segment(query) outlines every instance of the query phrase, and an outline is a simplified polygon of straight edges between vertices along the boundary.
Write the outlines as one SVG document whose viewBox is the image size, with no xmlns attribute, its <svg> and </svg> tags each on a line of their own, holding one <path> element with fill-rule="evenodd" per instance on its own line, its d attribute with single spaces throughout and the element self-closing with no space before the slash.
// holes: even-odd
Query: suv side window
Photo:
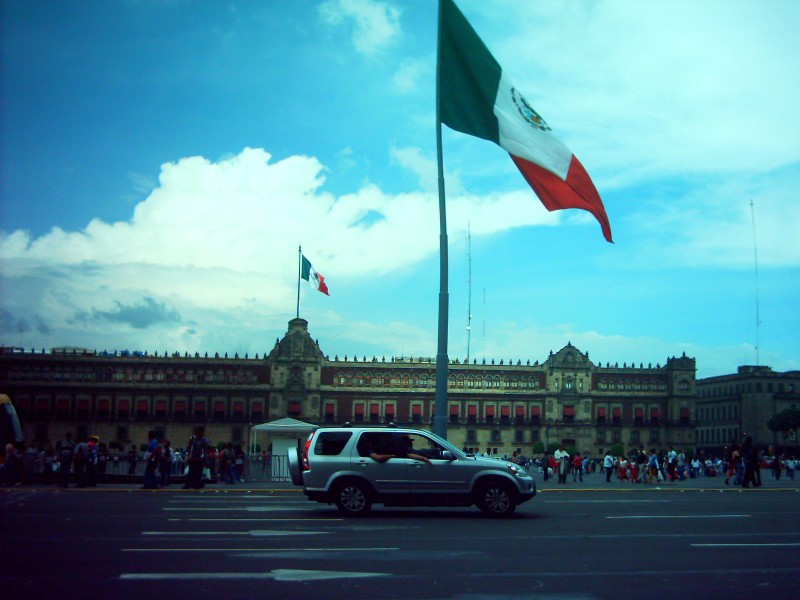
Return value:
<svg viewBox="0 0 800 600">
<path fill-rule="evenodd" d="M 412 433 L 394 433 L 396 450 L 394 451 L 403 456 L 407 451 L 430 459 L 441 459 L 443 448 L 433 440 L 424 435 Z M 403 440 L 407 440 L 404 444 Z"/>
<path fill-rule="evenodd" d="M 395 450 L 392 433 L 386 432 L 364 432 L 358 440 L 357 449 L 359 456 L 364 457 L 368 457 L 371 453 L 375 452 L 379 454 L 395 454 Z"/>
<path fill-rule="evenodd" d="M 342 431 L 335 432 L 321 432 L 318 434 L 314 448 L 314 455 L 335 456 L 341 454 L 347 443 L 352 436 L 352 432 Z"/>
</svg>

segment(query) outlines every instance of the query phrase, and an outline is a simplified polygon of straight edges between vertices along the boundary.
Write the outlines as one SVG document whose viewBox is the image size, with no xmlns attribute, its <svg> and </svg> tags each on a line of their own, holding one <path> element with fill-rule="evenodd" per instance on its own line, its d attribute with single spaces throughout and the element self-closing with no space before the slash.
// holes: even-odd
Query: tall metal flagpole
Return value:
<svg viewBox="0 0 800 600">
<path fill-rule="evenodd" d="M 442 34 L 442 8 L 440 0 L 438 7 L 436 86 L 436 131 L 437 153 L 439 209 L 440 221 L 440 281 L 438 323 L 438 346 L 436 358 L 435 413 L 433 421 L 433 432 L 446 439 L 447 435 L 447 421 L 446 417 L 447 405 L 448 364 L 449 360 L 447 355 L 448 337 L 449 298 L 448 285 L 448 242 L 446 220 L 445 188 L 443 166 L 441 113 L 439 88 L 441 76 L 440 46 Z"/>
<path fill-rule="evenodd" d="M 298 267 L 297 290 L 297 306 L 296 317 L 299 318 L 300 291 L 300 282 L 302 274 L 302 250 L 300 245 L 298 248 Z"/>
</svg>

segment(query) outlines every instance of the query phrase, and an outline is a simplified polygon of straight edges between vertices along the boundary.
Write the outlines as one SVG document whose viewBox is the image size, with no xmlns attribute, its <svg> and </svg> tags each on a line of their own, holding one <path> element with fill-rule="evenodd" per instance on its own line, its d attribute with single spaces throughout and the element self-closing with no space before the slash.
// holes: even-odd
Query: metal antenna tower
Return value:
<svg viewBox="0 0 800 600">
<path fill-rule="evenodd" d="M 756 296 L 755 300 L 756 318 L 756 331 L 756 342 L 755 346 L 756 354 L 756 366 L 760 366 L 760 311 L 759 298 L 760 294 L 759 287 L 759 278 L 758 259 L 755 222 L 754 209 L 754 204 L 752 198 L 750 200 L 752 226 L 753 232 L 754 263 L 755 269 L 755 288 Z"/>
<path fill-rule="evenodd" d="M 467 230 L 467 247 L 468 269 L 468 311 L 467 320 L 467 348 L 466 359 L 469 363 L 471 348 L 471 323 L 472 319 L 471 302 L 472 272 L 471 274 L 471 240 L 470 225 L 468 221 Z"/>
</svg>

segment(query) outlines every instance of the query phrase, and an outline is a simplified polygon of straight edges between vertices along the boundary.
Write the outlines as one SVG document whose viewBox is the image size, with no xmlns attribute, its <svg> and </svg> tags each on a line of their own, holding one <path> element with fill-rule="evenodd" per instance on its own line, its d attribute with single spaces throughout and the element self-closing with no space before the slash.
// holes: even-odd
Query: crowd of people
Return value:
<svg viewBox="0 0 800 600">
<path fill-rule="evenodd" d="M 613 480 L 635 484 L 657 484 L 663 482 L 677 482 L 702 477 L 724 477 L 724 484 L 745 487 L 758 487 L 762 485 L 761 470 L 768 470 L 777 481 L 783 476 L 793 480 L 800 462 L 794 455 L 780 454 L 769 449 L 763 455 L 753 443 L 752 438 L 747 437 L 741 445 L 737 444 L 724 448 L 720 456 L 699 454 L 691 455 L 685 451 L 671 447 L 666 450 L 653 448 L 648 451 L 642 446 L 627 455 L 614 456 L 608 450 L 603 457 L 594 457 L 574 451 L 570 453 L 562 444 L 552 453 L 544 452 L 539 459 L 525 457 L 517 452 L 502 458 L 517 463 L 539 474 L 544 481 L 555 477 L 563 485 L 571 474 L 573 482 L 582 482 L 585 475 L 598 472 L 604 475 L 607 483 Z M 480 457 L 501 458 L 487 449 L 487 453 L 477 453 Z"/>
<path fill-rule="evenodd" d="M 271 457 L 267 450 L 250 457 L 239 444 L 215 444 L 205 437 L 204 427 L 199 427 L 184 447 L 174 448 L 169 441 L 160 441 L 155 431 L 150 433 L 148 443 L 141 450 L 134 444 L 129 449 L 119 448 L 111 449 L 96 436 L 89 436 L 86 440 L 75 441 L 69 431 L 55 446 L 31 445 L 21 452 L 10 443 L 5 448 L 1 481 L 7 488 L 36 480 L 67 487 L 73 479 L 77 487 L 93 487 L 97 485 L 97 477 L 106 473 L 138 475 L 144 462 L 142 488 L 153 489 L 169 486 L 174 475 L 185 475 L 185 488 L 200 488 L 213 477 L 226 484 L 244 483 L 245 467 L 256 461 L 264 473 L 269 472 Z M 590 457 L 588 453 L 570 452 L 562 445 L 552 453 L 544 452 L 539 458 L 527 457 L 515 451 L 511 456 L 477 452 L 478 456 L 512 461 L 539 475 L 545 481 L 555 477 L 563 485 L 571 474 L 573 482 L 583 481 L 584 476 L 599 472 L 605 475 L 606 482 L 617 480 L 634 484 L 657 484 L 663 482 L 675 482 L 701 477 L 724 477 L 724 485 L 759 487 L 762 483 L 762 471 L 769 471 L 777 481 L 782 477 L 793 480 L 800 463 L 795 455 L 779 454 L 769 449 L 763 455 L 748 436 L 741 445 L 737 444 L 725 448 L 720 456 L 692 455 L 672 447 L 666 450 L 652 448 L 648 452 L 643 445 L 627 455 L 613 456 L 609 450 L 603 457 Z"/>
<path fill-rule="evenodd" d="M 160 441 L 155 431 L 151 432 L 146 446 L 139 448 L 134 444 L 127 448 L 110 448 L 97 437 L 93 435 L 84 440 L 75 441 L 70 431 L 55 445 L 29 445 L 22 452 L 10 444 L 5 447 L 1 481 L 7 487 L 17 486 L 35 481 L 67 487 L 72 483 L 77 487 L 96 487 L 99 474 L 139 475 L 143 463 L 142 488 L 153 489 L 169 486 L 173 477 L 177 475 L 185 476 L 185 488 L 201 489 L 206 481 L 216 477 L 218 481 L 230 484 L 244 483 L 245 465 L 254 460 L 260 463 L 265 471 L 269 468 L 270 455 L 265 450 L 254 457 L 249 457 L 241 445 L 230 443 L 216 445 L 205 437 L 204 428 L 199 427 L 184 447 L 173 447 L 170 441 Z"/>
</svg>

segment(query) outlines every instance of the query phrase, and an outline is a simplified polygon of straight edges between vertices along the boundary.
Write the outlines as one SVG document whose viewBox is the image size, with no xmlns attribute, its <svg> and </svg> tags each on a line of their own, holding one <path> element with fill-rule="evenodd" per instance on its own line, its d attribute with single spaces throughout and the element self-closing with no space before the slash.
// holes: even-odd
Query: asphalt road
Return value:
<svg viewBox="0 0 800 600">
<path fill-rule="evenodd" d="M 548 488 L 506 520 L 489 519 L 476 509 L 387 509 L 377 506 L 367 519 L 342 519 L 335 508 L 309 502 L 294 488 L 280 490 L 208 488 L 200 492 L 175 490 L 147 491 L 120 486 L 87 490 L 43 488 L 17 488 L 0 492 L 0 573 L 4 598 L 106 597 L 115 598 L 464 598 L 741 598 L 756 594 L 771 598 L 800 598 L 800 491 L 792 487 L 753 490 L 661 488 L 593 490 L 586 488 Z"/>
</svg>

